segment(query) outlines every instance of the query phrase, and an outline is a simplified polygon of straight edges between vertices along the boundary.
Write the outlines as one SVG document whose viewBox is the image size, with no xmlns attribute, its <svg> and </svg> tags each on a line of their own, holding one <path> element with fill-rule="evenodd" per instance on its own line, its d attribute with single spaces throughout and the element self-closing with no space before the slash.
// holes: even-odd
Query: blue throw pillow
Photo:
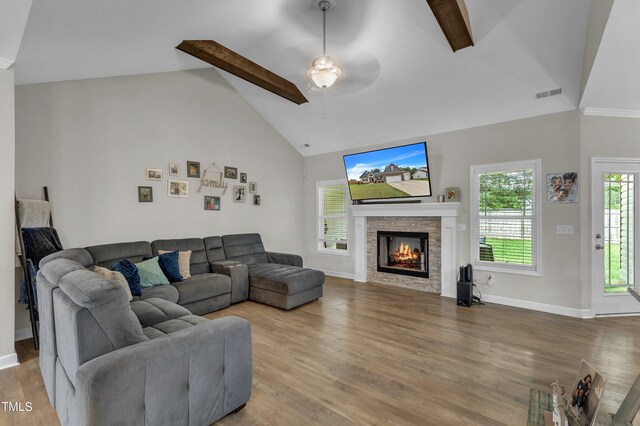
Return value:
<svg viewBox="0 0 640 426">
<path fill-rule="evenodd" d="M 179 257 L 179 251 L 171 251 L 173 252 L 163 253 L 158 256 L 159 260 L 159 264 L 162 271 L 167 278 L 171 282 L 179 282 L 183 280 L 182 276 L 180 272 L 178 259 Z M 144 261 L 149 259 L 152 257 L 145 256 Z"/>
<path fill-rule="evenodd" d="M 126 280 L 133 296 L 141 296 L 141 292 L 142 288 L 140 282 L 140 278 L 137 267 L 133 263 L 126 259 L 122 259 L 113 263 L 111 269 L 118 272 L 122 273 Z"/>
</svg>

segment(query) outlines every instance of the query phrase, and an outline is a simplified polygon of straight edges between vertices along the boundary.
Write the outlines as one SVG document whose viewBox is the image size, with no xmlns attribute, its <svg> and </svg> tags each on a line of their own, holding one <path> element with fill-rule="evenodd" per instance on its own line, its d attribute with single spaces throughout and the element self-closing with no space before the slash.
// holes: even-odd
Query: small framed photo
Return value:
<svg viewBox="0 0 640 426">
<path fill-rule="evenodd" d="M 557 173 L 551 173 L 546 175 L 548 201 L 551 203 L 574 203 L 578 202 L 578 172 L 559 172 Z"/>
<path fill-rule="evenodd" d="M 459 188 L 446 188 L 445 193 L 445 201 L 448 202 L 458 202 L 459 200 Z"/>
<path fill-rule="evenodd" d="M 138 201 L 141 202 L 153 202 L 153 188 L 150 186 L 138 186 Z"/>
<path fill-rule="evenodd" d="M 258 193 L 257 192 L 257 183 L 255 182 L 250 182 L 249 185 L 249 193 L 254 194 Z"/>
<path fill-rule="evenodd" d="M 240 183 L 247 183 L 247 173 L 241 172 L 240 175 Z"/>
<path fill-rule="evenodd" d="M 173 197 L 181 197 L 185 198 L 188 197 L 189 187 L 189 182 L 185 181 L 173 180 L 168 180 L 168 196 Z"/>
<path fill-rule="evenodd" d="M 237 168 L 233 167 L 225 166 L 224 169 L 224 177 L 228 179 L 237 179 Z"/>
<path fill-rule="evenodd" d="M 146 171 L 146 177 L 148 180 L 152 180 L 161 181 L 163 178 L 163 172 L 161 169 L 157 169 L 147 168 Z"/>
<path fill-rule="evenodd" d="M 179 174 L 179 165 L 176 163 L 171 163 L 170 161 L 169 166 L 169 175 L 174 176 L 178 176 Z"/>
<path fill-rule="evenodd" d="M 253 195 L 253 205 L 259 206 L 261 203 L 261 196 L 259 195 Z"/>
<path fill-rule="evenodd" d="M 187 162 L 187 177 L 194 178 L 200 178 L 200 162 L 188 161 Z"/>
<path fill-rule="evenodd" d="M 238 203 L 242 203 L 246 202 L 246 187 L 237 185 L 233 187 L 233 201 Z"/>
<path fill-rule="evenodd" d="M 204 210 L 220 211 L 220 203 L 221 197 L 217 196 L 204 196 Z"/>
</svg>

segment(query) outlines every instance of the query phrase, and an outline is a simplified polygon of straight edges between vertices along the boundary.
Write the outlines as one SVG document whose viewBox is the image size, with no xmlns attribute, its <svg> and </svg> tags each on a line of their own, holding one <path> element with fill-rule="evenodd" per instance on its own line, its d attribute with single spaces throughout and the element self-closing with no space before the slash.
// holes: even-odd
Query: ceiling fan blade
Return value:
<svg viewBox="0 0 640 426">
<path fill-rule="evenodd" d="M 471 34 L 471 30 L 468 13 L 464 0 L 426 0 L 444 34 L 454 52 L 461 49 L 474 45 Z"/>
<path fill-rule="evenodd" d="M 183 40 L 176 48 L 180 50 L 256 85 L 299 105 L 308 102 L 304 95 L 299 90 L 296 85 L 239 54 L 212 40 Z"/>
</svg>

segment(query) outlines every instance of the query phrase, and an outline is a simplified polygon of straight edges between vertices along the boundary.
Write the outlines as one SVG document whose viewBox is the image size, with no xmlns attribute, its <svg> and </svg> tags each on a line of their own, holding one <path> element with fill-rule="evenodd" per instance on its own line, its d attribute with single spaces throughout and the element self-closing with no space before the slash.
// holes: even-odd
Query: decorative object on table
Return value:
<svg viewBox="0 0 640 426">
<path fill-rule="evenodd" d="M 261 196 L 259 195 L 253 195 L 253 205 L 259 206 L 261 203 Z"/>
<path fill-rule="evenodd" d="M 181 197 L 185 198 L 188 197 L 189 187 L 189 182 L 185 181 L 173 180 L 168 180 L 168 196 L 173 197 Z"/>
<path fill-rule="evenodd" d="M 220 203 L 221 198 L 217 196 L 204 196 L 204 210 L 210 210 L 219 211 L 220 209 Z"/>
<path fill-rule="evenodd" d="M 242 203 L 246 202 L 246 187 L 237 185 L 233 187 L 233 201 L 235 202 Z"/>
<path fill-rule="evenodd" d="M 233 167 L 225 166 L 224 169 L 224 177 L 228 179 L 237 179 L 237 168 Z"/>
<path fill-rule="evenodd" d="M 200 178 L 200 163 L 198 162 L 191 161 L 187 161 L 187 177 L 194 178 Z"/>
<path fill-rule="evenodd" d="M 551 173 L 546 175 L 548 201 L 552 203 L 574 203 L 578 202 L 578 172 L 566 172 L 564 173 Z"/>
<path fill-rule="evenodd" d="M 459 188 L 455 187 L 451 188 L 446 188 L 445 193 L 445 201 L 450 202 L 458 202 L 459 200 Z"/>
<path fill-rule="evenodd" d="M 138 186 L 138 201 L 141 202 L 153 202 L 153 188 L 149 186 Z"/>
<path fill-rule="evenodd" d="M 169 175 L 174 176 L 178 176 L 179 174 L 179 165 L 176 163 L 169 162 Z"/>
<path fill-rule="evenodd" d="M 600 404 L 606 383 L 606 379 L 594 368 L 584 360 L 582 360 L 580 366 L 577 377 L 568 401 L 568 412 L 580 425 L 591 425 L 595 424 L 598 408 Z"/>
<path fill-rule="evenodd" d="M 254 194 L 258 193 L 257 192 L 257 183 L 255 182 L 250 182 L 249 185 L 249 193 Z"/>
<path fill-rule="evenodd" d="M 163 178 L 163 172 L 161 169 L 157 169 L 147 168 L 146 171 L 146 178 L 149 180 L 154 180 L 161 181 Z"/>
<path fill-rule="evenodd" d="M 444 202 L 445 200 L 445 195 L 438 195 L 438 202 Z"/>
<path fill-rule="evenodd" d="M 247 173 L 241 172 L 240 175 L 240 183 L 247 183 Z"/>
<path fill-rule="evenodd" d="M 639 375 L 630 389 L 615 415 L 613 417 L 613 422 L 614 426 L 619 426 L 636 425 L 640 424 L 640 375 Z"/>
</svg>

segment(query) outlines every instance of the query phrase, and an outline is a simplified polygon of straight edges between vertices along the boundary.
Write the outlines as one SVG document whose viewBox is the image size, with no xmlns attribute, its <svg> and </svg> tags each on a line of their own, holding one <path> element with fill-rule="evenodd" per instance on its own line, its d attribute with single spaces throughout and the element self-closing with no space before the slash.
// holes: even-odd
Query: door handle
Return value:
<svg viewBox="0 0 640 426">
<path fill-rule="evenodd" d="M 604 249 L 604 245 L 600 244 L 596 244 L 595 247 L 596 250 L 602 250 Z"/>
</svg>

